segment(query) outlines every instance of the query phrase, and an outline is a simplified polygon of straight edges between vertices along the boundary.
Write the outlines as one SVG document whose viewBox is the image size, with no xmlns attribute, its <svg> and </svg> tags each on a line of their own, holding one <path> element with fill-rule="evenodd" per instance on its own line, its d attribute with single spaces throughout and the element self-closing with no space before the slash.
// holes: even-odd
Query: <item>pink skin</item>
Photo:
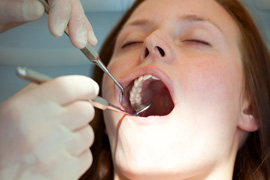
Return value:
<svg viewBox="0 0 270 180">
<path fill-rule="evenodd" d="M 112 149 L 113 158 L 116 171 L 114 179 L 231 179 L 235 157 L 239 145 L 243 140 L 239 134 L 244 133 L 239 127 L 245 100 L 242 95 L 243 85 L 243 79 L 240 49 L 239 51 L 240 33 L 238 27 L 230 16 L 219 4 L 211 0 L 171 0 L 169 4 L 164 0 L 147 0 L 135 11 L 118 37 L 114 54 L 109 66 L 110 72 L 125 86 L 140 75 L 151 74 L 162 80 L 168 87 L 175 105 L 174 109 L 169 115 L 160 117 L 152 116 L 146 118 L 126 116 L 121 122 L 122 114 L 108 111 L 104 113 L 106 126 Z M 103 81 L 103 96 L 112 103 L 120 105 L 119 100 L 120 91 L 106 75 Z M 196 19 L 183 20 L 184 15 L 195 15 L 209 20 L 203 21 Z M 150 20 L 143 24 L 129 24 L 142 19 Z M 157 45 L 166 52 L 163 58 L 157 49 Z M 206 41 L 211 44 L 210 46 L 193 40 L 195 39 Z M 122 49 L 123 44 L 131 41 L 136 42 Z M 145 48 L 149 50 L 149 55 L 145 57 Z"/>
</svg>

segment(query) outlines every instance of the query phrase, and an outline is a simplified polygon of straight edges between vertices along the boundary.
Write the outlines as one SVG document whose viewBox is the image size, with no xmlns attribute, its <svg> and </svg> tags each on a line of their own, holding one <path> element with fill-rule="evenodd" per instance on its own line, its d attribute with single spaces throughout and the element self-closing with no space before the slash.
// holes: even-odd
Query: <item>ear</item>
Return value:
<svg viewBox="0 0 270 180">
<path fill-rule="evenodd" d="M 247 98 L 245 98 L 245 100 L 243 102 L 241 111 L 241 116 L 238 123 L 238 128 L 244 131 L 249 132 L 253 132 L 258 130 L 259 128 L 259 122 L 256 114 L 257 114 L 254 110 L 253 106 Z"/>
</svg>

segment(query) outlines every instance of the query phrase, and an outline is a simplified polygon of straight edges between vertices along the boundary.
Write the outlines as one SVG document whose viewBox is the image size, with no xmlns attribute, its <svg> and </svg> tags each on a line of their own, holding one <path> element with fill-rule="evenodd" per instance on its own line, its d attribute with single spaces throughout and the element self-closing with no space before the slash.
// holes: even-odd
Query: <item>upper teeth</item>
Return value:
<svg viewBox="0 0 270 180">
<path fill-rule="evenodd" d="M 143 84 L 146 80 L 150 79 L 159 80 L 158 78 L 151 75 L 145 75 L 140 77 L 134 81 L 134 84 L 131 91 L 130 92 L 130 101 L 132 108 L 136 111 L 140 110 L 146 106 L 142 104 L 142 100 L 141 93 Z"/>
</svg>

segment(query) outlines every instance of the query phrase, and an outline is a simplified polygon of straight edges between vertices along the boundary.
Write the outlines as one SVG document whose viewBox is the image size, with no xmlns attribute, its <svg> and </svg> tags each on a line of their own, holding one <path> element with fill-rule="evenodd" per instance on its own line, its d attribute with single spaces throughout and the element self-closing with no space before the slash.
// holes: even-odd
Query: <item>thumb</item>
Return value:
<svg viewBox="0 0 270 180">
<path fill-rule="evenodd" d="M 1 0 L 0 3 L 0 24 L 20 23 L 32 21 L 41 18 L 44 13 L 44 7 L 40 1 L 36 0 Z"/>
</svg>

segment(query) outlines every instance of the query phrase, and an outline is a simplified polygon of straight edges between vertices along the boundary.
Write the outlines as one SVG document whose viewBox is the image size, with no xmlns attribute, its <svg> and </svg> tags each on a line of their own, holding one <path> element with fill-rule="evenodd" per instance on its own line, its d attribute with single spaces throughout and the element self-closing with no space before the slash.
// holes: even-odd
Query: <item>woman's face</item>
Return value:
<svg viewBox="0 0 270 180">
<path fill-rule="evenodd" d="M 139 109 L 141 104 L 153 103 L 150 109 L 141 115 L 145 117 L 124 116 L 120 113 L 107 111 L 104 113 L 106 126 L 111 145 L 113 159 L 118 176 L 124 176 L 130 179 L 145 179 L 149 178 L 156 179 L 181 179 L 199 176 L 203 179 L 210 176 L 226 172 L 223 177 L 231 178 L 235 155 L 238 147 L 237 124 L 241 115 L 242 102 L 241 95 L 243 84 L 243 80 L 240 50 L 239 52 L 240 33 L 234 21 L 226 11 L 214 0 L 172 0 L 168 1 L 162 0 L 147 0 L 140 5 L 129 19 L 118 36 L 113 56 L 108 67 L 110 71 L 126 89 L 122 107 L 129 111 Z M 103 96 L 113 104 L 121 106 L 120 101 L 120 91 L 109 77 L 105 76 L 103 80 Z"/>
</svg>

